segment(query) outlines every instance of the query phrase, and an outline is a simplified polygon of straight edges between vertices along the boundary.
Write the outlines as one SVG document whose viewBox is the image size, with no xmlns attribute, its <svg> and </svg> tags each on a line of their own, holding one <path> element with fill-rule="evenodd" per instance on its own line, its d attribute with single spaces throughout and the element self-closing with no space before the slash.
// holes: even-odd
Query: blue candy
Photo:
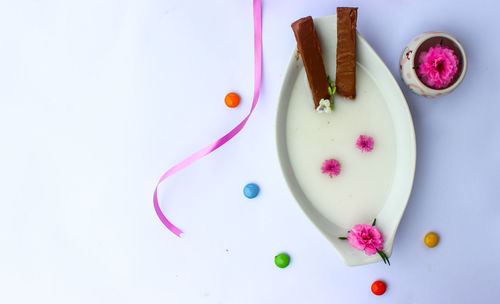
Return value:
<svg viewBox="0 0 500 304">
<path fill-rule="evenodd" d="M 244 187 L 243 192 L 246 198 L 252 199 L 256 197 L 259 193 L 260 190 L 258 185 L 253 183 L 249 183 Z"/>
</svg>

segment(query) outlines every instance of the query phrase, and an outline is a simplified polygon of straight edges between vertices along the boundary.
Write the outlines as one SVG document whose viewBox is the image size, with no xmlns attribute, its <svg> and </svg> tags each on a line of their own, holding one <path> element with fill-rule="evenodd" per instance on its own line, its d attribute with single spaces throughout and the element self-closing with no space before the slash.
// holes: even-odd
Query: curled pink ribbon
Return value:
<svg viewBox="0 0 500 304">
<path fill-rule="evenodd" d="M 254 34 L 254 92 L 252 105 L 249 113 L 238 125 L 225 135 L 216 141 L 206 146 L 172 167 L 162 175 L 158 182 L 154 191 L 153 201 L 155 210 L 161 222 L 172 232 L 179 237 L 182 232 L 166 218 L 159 205 L 157 192 L 159 186 L 165 179 L 214 151 L 226 143 L 242 130 L 255 108 L 259 97 L 262 72 L 262 28 L 261 5 L 261 0 L 253 0 Z"/>
</svg>

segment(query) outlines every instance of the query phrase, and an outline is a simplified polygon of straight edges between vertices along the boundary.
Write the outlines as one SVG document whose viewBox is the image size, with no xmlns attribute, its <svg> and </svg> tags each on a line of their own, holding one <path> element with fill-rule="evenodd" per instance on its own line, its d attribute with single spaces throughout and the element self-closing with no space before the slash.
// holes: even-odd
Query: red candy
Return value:
<svg viewBox="0 0 500 304">
<path fill-rule="evenodd" d="M 372 292 L 376 295 L 381 295 L 385 293 L 386 289 L 386 284 L 382 281 L 374 281 L 371 287 Z"/>
</svg>

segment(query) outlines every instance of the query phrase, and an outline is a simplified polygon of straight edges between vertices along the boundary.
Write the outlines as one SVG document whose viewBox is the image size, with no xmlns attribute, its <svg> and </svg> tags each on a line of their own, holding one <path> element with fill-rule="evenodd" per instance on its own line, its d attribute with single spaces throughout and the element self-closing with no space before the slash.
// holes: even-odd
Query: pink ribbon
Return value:
<svg viewBox="0 0 500 304">
<path fill-rule="evenodd" d="M 254 34 L 254 93 L 252 105 L 249 113 L 238 125 L 225 135 L 216 141 L 206 146 L 172 167 L 161 176 L 154 191 L 153 203 L 156 213 L 162 223 L 172 232 L 180 238 L 182 231 L 170 222 L 166 217 L 159 206 L 157 193 L 159 185 L 167 178 L 214 151 L 226 143 L 242 130 L 257 105 L 260 90 L 262 71 L 262 28 L 261 5 L 261 0 L 253 0 Z"/>
</svg>

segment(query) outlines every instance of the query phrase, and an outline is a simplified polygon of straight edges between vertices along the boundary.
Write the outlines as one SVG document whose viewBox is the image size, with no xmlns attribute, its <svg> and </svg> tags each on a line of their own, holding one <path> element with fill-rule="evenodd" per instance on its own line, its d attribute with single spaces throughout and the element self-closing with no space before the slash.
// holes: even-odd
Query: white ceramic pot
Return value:
<svg viewBox="0 0 500 304">
<path fill-rule="evenodd" d="M 437 32 L 433 31 L 420 34 L 411 40 L 404 49 L 401 55 L 399 63 L 399 70 L 402 79 L 411 91 L 419 95 L 426 97 L 438 97 L 452 92 L 462 81 L 465 75 L 467 67 L 467 61 L 466 54 L 463 47 L 457 39 L 450 35 L 442 32 Z M 434 46 L 436 43 L 440 43 L 453 49 L 459 60 L 458 72 L 452 81 L 452 84 L 442 89 L 434 89 L 423 83 L 417 75 L 416 70 L 418 66 L 418 55 L 423 51 L 427 51 L 430 46 Z"/>
</svg>

